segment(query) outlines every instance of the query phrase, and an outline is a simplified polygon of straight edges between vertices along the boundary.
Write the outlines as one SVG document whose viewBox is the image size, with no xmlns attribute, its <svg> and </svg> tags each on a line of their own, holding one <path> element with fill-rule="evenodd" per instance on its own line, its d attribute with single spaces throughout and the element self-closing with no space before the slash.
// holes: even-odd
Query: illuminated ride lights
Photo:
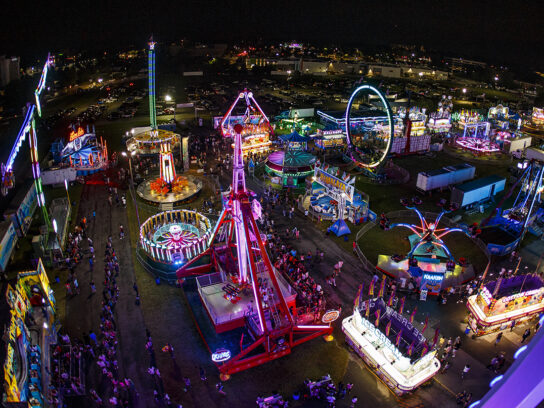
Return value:
<svg viewBox="0 0 544 408">
<path fill-rule="evenodd" d="M 296 319 L 296 305 L 291 286 L 278 275 L 269 258 L 263 237 L 259 231 L 256 220 L 261 217 L 262 210 L 259 202 L 246 187 L 242 147 L 242 124 L 233 125 L 235 147 L 233 157 L 233 176 L 230 192 L 225 196 L 224 207 L 210 239 L 208 253 L 218 273 L 197 277 L 200 298 L 218 333 L 235 328 L 243 327 L 248 338 L 252 340 L 250 345 L 243 345 L 243 335 L 239 345 L 234 344 L 230 350 L 222 348 L 210 353 L 211 357 L 218 367 L 222 377 L 257 366 L 289 354 L 294 347 L 319 336 L 327 336 L 333 331 L 329 324 L 309 324 L 299 323 Z M 194 273 L 196 258 L 177 270 L 178 279 Z M 241 311 L 237 310 L 242 304 L 246 305 Z M 245 99 L 244 92 L 240 96 Z"/>
<path fill-rule="evenodd" d="M 221 132 L 224 137 L 235 137 L 234 125 L 239 124 L 243 126 L 241 131 L 242 141 L 242 151 L 252 151 L 259 152 L 268 150 L 272 143 L 269 138 L 273 131 L 268 118 L 255 99 L 251 91 L 244 89 L 238 96 L 221 120 L 220 125 Z M 245 109 L 241 115 L 233 115 L 234 110 L 240 101 L 245 101 Z"/>
<path fill-rule="evenodd" d="M 497 144 L 486 138 L 468 137 L 461 137 L 456 140 L 456 144 L 461 147 L 461 148 L 479 153 L 493 153 L 500 152 L 500 148 Z"/>
<path fill-rule="evenodd" d="M 530 319 L 544 311 L 544 282 L 541 277 L 535 274 L 528 274 L 489 282 L 482 286 L 477 294 L 468 298 L 467 305 L 470 313 L 469 320 L 469 326 L 476 336 L 484 335 L 509 328 L 522 323 Z"/>
<path fill-rule="evenodd" d="M 32 170 L 38 196 L 38 203 L 41 208 L 45 223 L 51 229 L 51 225 L 47 211 L 45 207 L 45 199 L 43 193 L 40 169 L 38 155 L 37 136 L 35 126 L 35 113 L 37 112 L 39 117 L 41 117 L 41 109 L 39 99 L 44 89 L 49 66 L 53 64 L 53 60 L 52 55 L 48 54 L 38 85 L 35 91 L 36 104 L 27 104 L 25 118 L 6 162 L 0 166 L 2 182 L 1 189 L 3 196 L 7 195 L 9 189 L 14 186 L 13 165 L 23 143 L 29 134 L 29 140 L 32 166 Z"/>
<path fill-rule="evenodd" d="M 455 262 L 453 256 L 441 238 L 452 232 L 460 232 L 470 237 L 470 234 L 465 230 L 461 228 L 438 228 L 441 218 L 446 214 L 457 209 L 453 204 L 450 208 L 443 208 L 436 218 L 434 222 L 428 222 L 416 206 L 409 206 L 407 200 L 401 200 L 407 209 L 412 210 L 416 213 L 420 221 L 420 225 L 403 223 L 394 223 L 388 228 L 401 227 L 408 228 L 416 235 L 412 241 L 411 239 L 412 247 L 406 258 L 411 258 L 415 255 L 420 255 L 417 249 L 423 250 L 431 255 L 438 249 L 441 254 L 443 252 L 450 261 Z"/>
<path fill-rule="evenodd" d="M 57 144 L 56 150 L 52 150 L 55 160 L 63 162 L 73 168 L 77 169 L 79 175 L 84 176 L 98 171 L 106 166 L 108 161 L 108 152 L 106 143 L 101 137 L 100 142 L 97 138 L 93 127 L 87 126 L 87 131 L 82 127 L 78 127 L 77 130 L 72 130 L 69 135 L 66 145 L 61 143 Z"/>
<path fill-rule="evenodd" d="M 140 155 L 155 154 L 160 153 L 160 146 L 165 143 L 169 143 L 173 147 L 179 147 L 180 143 L 180 135 L 171 131 L 160 129 L 151 130 L 146 130 L 135 131 L 132 136 L 127 141 L 127 150 L 130 152 L 135 152 Z"/>
<path fill-rule="evenodd" d="M 357 166 L 368 169 L 376 169 L 385 159 L 390 152 L 392 139 L 395 133 L 393 115 L 390 105 L 384 95 L 375 87 L 366 84 L 358 87 L 352 94 L 348 102 L 345 115 L 345 119 L 346 123 L 345 130 L 348 147 L 348 152 L 351 158 Z M 350 116 L 353 103 L 356 96 L 363 91 L 369 91 L 375 93 L 379 98 L 387 114 L 388 128 L 379 133 L 370 131 L 354 135 L 353 130 L 358 126 L 352 122 Z"/>
<path fill-rule="evenodd" d="M 489 251 L 493 254 L 504 255 L 513 251 L 523 239 L 528 229 L 541 213 L 540 205 L 542 201 L 542 192 L 544 188 L 543 180 L 544 176 L 544 166 L 538 161 L 519 163 L 524 170 L 522 174 L 503 197 L 495 209 L 488 217 L 481 222 L 480 227 L 498 228 L 514 239 L 506 245 L 502 245 L 491 242 L 491 237 L 487 243 Z M 506 200 L 511 197 L 514 191 L 519 187 L 513 206 L 509 209 L 502 211 L 502 207 Z M 483 229 L 484 235 L 487 229 Z"/>
<path fill-rule="evenodd" d="M 353 314 L 342 321 L 342 330 L 346 336 L 346 341 L 365 362 L 393 392 L 399 396 L 414 390 L 437 374 L 440 369 L 440 363 L 436 356 L 437 352 L 435 348 L 438 331 L 435 332 L 435 338 L 430 346 L 424 335 L 413 325 L 413 315 L 408 319 L 388 305 L 382 298 L 374 298 L 356 304 Z"/>
<path fill-rule="evenodd" d="M 173 210 L 159 213 L 147 219 L 140 227 L 140 245 L 148 257 L 154 261 L 167 264 L 179 266 L 206 251 L 210 242 L 212 227 L 209 219 L 203 215 L 197 212 L 188 210 Z"/>
</svg>

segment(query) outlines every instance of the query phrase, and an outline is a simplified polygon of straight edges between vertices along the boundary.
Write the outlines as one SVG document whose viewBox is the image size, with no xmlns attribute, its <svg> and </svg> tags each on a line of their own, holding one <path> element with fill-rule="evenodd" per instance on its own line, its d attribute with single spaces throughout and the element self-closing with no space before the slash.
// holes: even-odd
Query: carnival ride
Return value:
<svg viewBox="0 0 544 408">
<path fill-rule="evenodd" d="M 490 122 L 484 121 L 473 122 L 465 123 L 463 127 L 463 136 L 457 138 L 455 142 L 457 145 L 463 149 L 474 152 L 477 154 L 488 154 L 501 152 L 498 144 L 490 138 L 490 130 L 491 126 Z"/>
<path fill-rule="evenodd" d="M 85 176 L 94 173 L 103 169 L 107 166 L 108 156 L 107 144 L 102 138 L 98 139 L 95 133 L 94 126 L 91 127 L 87 126 L 86 130 L 81 126 L 76 127 L 72 125 L 72 129 L 66 142 L 59 140 L 52 144 L 51 151 L 55 165 L 67 166 L 77 169 L 77 176 Z"/>
<path fill-rule="evenodd" d="M 542 233 L 536 223 L 544 215 L 544 211 L 541 207 L 542 199 L 541 194 L 544 189 L 543 181 L 544 171 L 544 165 L 537 161 L 519 163 L 524 168 L 520 176 L 507 193 L 503 197 L 493 212 L 479 224 L 482 230 L 481 239 L 487 243 L 489 251 L 493 254 L 502 255 L 510 253 L 520 244 L 529 228 L 533 228 L 537 236 Z M 506 200 L 511 197 L 518 185 L 520 187 L 511 209 L 501 210 Z"/>
<path fill-rule="evenodd" d="M 349 155 L 355 164 L 363 169 L 375 171 L 383 162 L 389 153 L 395 132 L 395 125 L 391 108 L 386 98 L 378 89 L 371 85 L 365 84 L 356 88 L 349 99 L 345 114 L 345 129 Z M 352 107 L 358 94 L 363 91 L 375 93 L 381 102 L 386 113 L 387 119 L 387 124 L 382 131 L 378 132 L 371 130 L 357 123 L 352 123 L 350 116 Z"/>
<path fill-rule="evenodd" d="M 180 266 L 199 255 L 208 249 L 213 225 L 207 217 L 195 211 L 182 209 L 162 212 L 149 217 L 140 227 L 140 253 L 145 256 L 146 263 L 153 268 L 154 273 L 170 282 L 175 282 L 177 278 L 175 272 Z"/>
<path fill-rule="evenodd" d="M 38 85 L 35 91 L 35 104 L 27 103 L 25 118 L 5 164 L 1 163 L 1 169 L 2 183 L 1 190 L 3 195 L 6 196 L 15 183 L 13 171 L 14 162 L 27 135 L 29 136 L 30 152 L 34 182 L 36 187 L 38 204 L 42 210 L 44 221 L 49 231 L 53 229 L 45 204 L 45 199 L 43 191 L 38 154 L 37 134 L 35 121 L 36 117 L 36 112 L 41 118 L 41 111 L 40 96 L 44 89 L 49 68 L 53 64 L 54 60 L 52 56 L 48 54 Z"/>
<path fill-rule="evenodd" d="M 312 174 L 316 160 L 315 156 L 306 151 L 309 137 L 302 136 L 295 131 L 290 134 L 282 135 L 279 138 L 284 145 L 284 149 L 271 153 L 267 158 L 265 165 L 265 170 L 270 174 L 279 178 L 280 183 L 274 183 L 287 187 L 297 187 L 308 176 Z"/>
<path fill-rule="evenodd" d="M 396 279 L 409 278 L 419 279 L 419 289 L 426 289 L 432 294 L 438 293 L 442 287 L 454 286 L 474 278 L 474 270 L 463 257 L 456 261 L 443 239 L 447 235 L 453 232 L 459 232 L 471 238 L 480 232 L 475 225 L 466 229 L 458 227 L 438 227 L 443 216 L 457 209 L 455 205 L 446 206 L 445 199 L 438 203 L 443 209 L 436 217 L 434 221 L 429 222 L 417 207 L 422 201 L 416 197 L 411 200 L 401 198 L 401 203 L 409 210 L 414 211 L 419 220 L 419 225 L 401 222 L 391 224 L 384 214 L 381 215 L 380 226 L 386 230 L 398 227 L 408 228 L 413 234 L 407 237 L 410 244 L 410 250 L 406 256 L 396 254 L 391 256 L 379 255 L 377 269 Z"/>
<path fill-rule="evenodd" d="M 223 117 L 220 123 L 221 134 L 225 137 L 235 137 L 234 125 L 239 124 L 243 125 L 242 132 L 242 151 L 267 151 L 271 145 L 270 136 L 274 134 L 269 119 L 263 111 L 255 99 L 251 91 L 244 89 L 244 91 L 240 92 L 234 102 L 227 111 Z M 242 112 L 234 112 L 240 101 L 245 101 L 245 106 Z"/>
<path fill-rule="evenodd" d="M 221 348 L 212 353 L 212 357 L 223 377 L 253 367 L 289 354 L 294 347 L 319 336 L 329 335 L 333 328 L 325 324 L 301 324 L 297 322 L 295 296 L 290 285 L 274 269 L 266 251 L 265 241 L 258 228 L 256 220 L 262 216 L 260 204 L 246 187 L 244 171 L 242 144 L 243 125 L 237 123 L 232 129 L 235 133 L 235 146 L 233 158 L 233 177 L 230 192 L 225 197 L 224 208 L 214 229 L 208 251 L 216 273 L 200 276 L 196 280 L 200 299 L 218 334 L 242 327 L 242 338 L 239 344 L 232 344 L 229 350 Z M 196 272 L 190 265 L 198 262 L 198 256 L 177 271 L 179 279 Z M 253 341 L 247 346 L 243 345 L 244 334 Z M 201 267 L 198 272 L 205 272 Z M 207 270 L 211 270 L 211 264 Z"/>
<path fill-rule="evenodd" d="M 180 136 L 174 132 L 158 128 L 156 116 L 156 102 L 155 79 L 155 48 L 156 42 L 153 41 L 153 37 L 149 40 L 148 61 L 148 83 L 149 117 L 150 123 L 149 127 L 145 127 L 133 129 L 132 136 L 126 143 L 128 151 L 141 155 L 147 155 L 161 153 L 162 145 L 166 144 L 172 147 L 180 146 Z"/>
<path fill-rule="evenodd" d="M 424 256 L 433 255 L 447 258 L 455 263 L 455 259 L 441 238 L 452 232 L 460 232 L 470 237 L 470 235 L 466 230 L 456 227 L 452 228 L 448 227 L 442 228 L 438 228 L 441 219 L 444 215 L 456 210 L 456 206 L 452 205 L 442 210 L 433 222 L 428 222 L 421 212 L 416 206 L 422 202 L 418 198 L 413 198 L 411 206 L 407 199 L 402 199 L 401 202 L 407 209 L 414 211 L 417 215 L 421 225 L 402 223 L 395 223 L 390 225 L 389 228 L 402 227 L 407 228 L 415 234 L 409 237 L 411 249 L 406 257 L 411 259 L 415 256 L 420 255 Z"/>
<path fill-rule="evenodd" d="M 150 127 L 137 132 L 127 142 L 127 148 L 131 153 L 144 154 L 159 154 L 159 164 L 160 170 L 159 177 L 145 180 L 138 185 L 137 194 L 145 201 L 156 204 L 172 204 L 192 199 L 202 188 L 202 183 L 192 177 L 177 175 L 172 149 L 176 145 L 180 145 L 180 137 L 176 133 L 158 128 L 156 120 L 155 83 L 155 43 L 151 37 L 149 44 L 148 61 L 149 91 Z"/>
</svg>

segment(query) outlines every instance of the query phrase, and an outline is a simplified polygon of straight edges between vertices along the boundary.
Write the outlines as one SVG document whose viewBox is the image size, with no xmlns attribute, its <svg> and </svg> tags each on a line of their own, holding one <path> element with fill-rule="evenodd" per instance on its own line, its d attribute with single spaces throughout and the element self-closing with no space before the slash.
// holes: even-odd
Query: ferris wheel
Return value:
<svg viewBox="0 0 544 408">
<path fill-rule="evenodd" d="M 394 138 L 394 123 L 392 110 L 385 96 L 378 89 L 373 86 L 368 84 L 364 84 L 355 89 L 348 102 L 345 115 L 346 133 L 348 148 L 348 154 L 357 166 L 370 170 L 378 168 L 390 152 L 393 136 Z M 374 118 L 359 118 L 356 120 L 351 120 L 352 108 L 358 101 L 357 97 L 361 93 L 366 94 L 373 93 L 378 96 L 385 112 L 385 121 L 382 117 Z M 368 125 L 374 123 L 374 127 Z"/>
</svg>

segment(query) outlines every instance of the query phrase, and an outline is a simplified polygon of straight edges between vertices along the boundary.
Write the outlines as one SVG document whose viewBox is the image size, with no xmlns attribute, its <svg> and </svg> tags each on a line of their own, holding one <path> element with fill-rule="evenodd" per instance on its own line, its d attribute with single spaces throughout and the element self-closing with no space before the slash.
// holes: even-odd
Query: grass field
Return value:
<svg viewBox="0 0 544 408">
<path fill-rule="evenodd" d="M 376 264 L 379 255 L 407 254 L 411 248 L 407 237 L 413 233 L 405 228 L 396 228 L 385 231 L 377 226 L 368 231 L 358 242 L 360 249 L 371 263 Z M 473 264 L 477 272 L 481 273 L 485 268 L 487 264 L 487 258 L 483 252 L 475 245 L 471 239 L 460 233 L 451 233 L 444 237 L 444 241 L 453 255 L 457 259 L 463 257 Z M 411 223 L 415 221 L 415 219 L 402 220 Z M 393 220 L 392 222 L 402 221 L 400 220 Z"/>
</svg>

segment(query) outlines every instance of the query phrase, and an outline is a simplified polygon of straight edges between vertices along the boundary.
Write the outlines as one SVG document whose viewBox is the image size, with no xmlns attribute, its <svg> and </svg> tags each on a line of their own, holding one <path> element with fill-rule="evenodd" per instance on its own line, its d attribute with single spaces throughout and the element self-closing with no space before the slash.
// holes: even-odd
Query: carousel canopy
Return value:
<svg viewBox="0 0 544 408">
<path fill-rule="evenodd" d="M 309 138 L 305 136 L 300 135 L 297 131 L 294 131 L 290 134 L 288 134 L 279 136 L 280 139 L 285 143 L 302 143 L 307 142 Z"/>
</svg>

